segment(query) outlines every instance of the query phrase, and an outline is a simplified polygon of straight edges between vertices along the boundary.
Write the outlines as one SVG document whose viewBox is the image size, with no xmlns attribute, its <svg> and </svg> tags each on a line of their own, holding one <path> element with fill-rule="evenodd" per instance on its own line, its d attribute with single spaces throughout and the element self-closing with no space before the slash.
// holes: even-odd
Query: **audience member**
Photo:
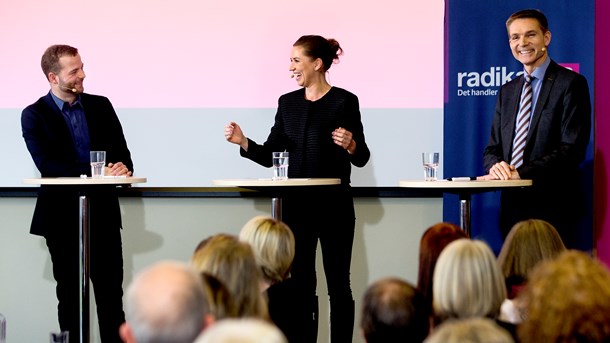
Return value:
<svg viewBox="0 0 610 343">
<path fill-rule="evenodd" d="M 256 263 L 253 251 L 249 244 L 239 241 L 237 237 L 229 234 L 217 234 L 202 241 L 197 247 L 191 258 L 192 263 L 198 271 L 208 273 L 216 277 L 225 284 L 231 293 L 239 317 L 251 317 L 268 318 L 267 304 L 259 286 L 262 277 Z"/>
<path fill-rule="evenodd" d="M 503 245 L 498 258 L 499 264 L 505 279 L 508 295 L 501 307 L 501 320 L 516 324 L 521 323 L 525 306 L 515 299 L 521 289 L 525 286 L 530 272 L 535 265 L 541 261 L 552 259 L 565 251 L 565 247 L 557 230 L 549 223 L 543 220 L 531 219 L 516 223 L 509 233 Z"/>
<path fill-rule="evenodd" d="M 506 290 L 504 280 L 494 254 L 486 243 L 478 240 L 459 239 L 449 244 L 441 253 L 434 272 L 433 283 L 433 309 L 439 319 L 482 317 L 494 318 L 498 316 L 501 304 L 506 297 Z"/>
<path fill-rule="evenodd" d="M 119 333 L 124 343 L 151 343 L 155 342 L 176 343 L 192 343 L 202 331 L 207 324 L 212 322 L 211 313 L 203 288 L 200 276 L 188 265 L 171 261 L 163 261 L 145 269 L 137 275 L 127 289 L 125 297 L 126 322 L 119 328 Z"/>
<path fill-rule="evenodd" d="M 569 250 L 560 254 L 557 258 L 539 263 L 533 270 L 529 277 L 528 283 L 519 297 L 524 299 L 527 304 L 527 317 L 518 328 L 519 340 L 524 343 L 537 342 L 610 342 L 610 271 L 598 261 L 582 252 Z"/>
<path fill-rule="evenodd" d="M 210 310 L 213 315 L 215 320 L 220 320 L 226 318 L 231 318 L 238 317 L 237 309 L 232 296 L 226 285 L 216 277 L 206 272 L 201 272 L 201 275 L 206 295 L 210 305 Z"/>
<path fill-rule="evenodd" d="M 514 343 L 513 339 L 509 333 L 495 322 L 488 318 L 470 318 L 466 319 L 455 319 L 447 321 L 441 324 L 431 334 L 424 342 L 427 343 Z"/>
<path fill-rule="evenodd" d="M 295 242 L 293 233 L 285 223 L 268 216 L 256 216 L 247 222 L 242 229 L 239 235 L 239 240 L 250 244 L 253 249 L 257 264 L 261 270 L 263 276 L 262 281 L 262 290 L 264 291 L 272 285 L 280 282 L 289 277 L 291 265 L 295 254 Z"/>
<path fill-rule="evenodd" d="M 370 285 L 364 294 L 361 319 L 361 327 L 362 333 L 367 343 L 415 342 L 420 343 L 428 336 L 430 328 L 430 308 L 421 292 L 409 283 L 397 278 L 383 278 Z"/>
<path fill-rule="evenodd" d="M 267 321 L 255 318 L 234 318 L 232 319 L 225 319 L 218 322 L 212 327 L 204 332 L 194 343 L 288 343 L 282 332 L 275 326 Z"/>
<path fill-rule="evenodd" d="M 427 229 L 422 236 L 420 241 L 419 250 L 418 287 L 429 305 L 432 306 L 432 299 L 433 277 L 436 263 L 441 252 L 447 245 L 455 240 L 462 238 L 468 238 L 467 233 L 458 226 L 451 223 L 442 222 L 434 225 Z"/>
</svg>

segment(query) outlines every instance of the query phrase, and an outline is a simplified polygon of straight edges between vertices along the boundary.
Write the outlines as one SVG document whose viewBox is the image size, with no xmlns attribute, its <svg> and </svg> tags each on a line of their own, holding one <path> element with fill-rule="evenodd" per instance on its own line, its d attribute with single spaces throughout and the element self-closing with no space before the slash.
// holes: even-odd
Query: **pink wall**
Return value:
<svg viewBox="0 0 610 343">
<path fill-rule="evenodd" d="M 595 112 L 595 175 L 594 183 L 595 225 L 597 240 L 596 244 L 597 254 L 600 260 L 610 266 L 610 219 L 608 215 L 610 207 L 608 178 L 610 171 L 610 87 L 608 80 L 610 80 L 610 49 L 607 38 L 610 33 L 610 22 L 608 18 L 610 11 L 610 2 L 606 0 L 596 0 L 595 55 L 595 96 L 594 100 Z"/>
<path fill-rule="evenodd" d="M 288 71 L 291 46 L 300 35 L 315 34 L 336 38 L 346 51 L 339 63 L 330 69 L 329 79 L 334 85 L 346 88 L 358 95 L 362 108 L 443 108 L 443 0 L 409 2 L 402 0 L 377 0 L 373 3 L 347 0 L 312 0 L 297 3 L 283 0 L 244 1 L 240 0 L 214 1 L 186 0 L 162 1 L 138 0 L 98 0 L 80 1 L 0 0 L 0 64 L 4 79 L 0 86 L 0 108 L 22 108 L 49 90 L 39 66 L 40 56 L 48 45 L 62 43 L 79 47 L 87 75 L 85 86 L 87 92 L 109 96 L 116 108 L 276 108 L 278 95 L 298 88 Z"/>
</svg>

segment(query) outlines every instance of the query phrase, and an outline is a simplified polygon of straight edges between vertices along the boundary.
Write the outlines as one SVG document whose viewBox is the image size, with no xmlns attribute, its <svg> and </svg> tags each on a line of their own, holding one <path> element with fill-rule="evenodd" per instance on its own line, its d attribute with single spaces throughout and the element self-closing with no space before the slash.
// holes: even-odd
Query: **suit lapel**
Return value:
<svg viewBox="0 0 610 343">
<path fill-rule="evenodd" d="M 520 81 L 513 84 L 511 89 L 508 89 L 507 96 L 507 104 L 508 111 L 511 115 L 507 116 L 503 125 L 503 136 L 510 139 L 503 139 L 503 149 L 506 153 L 505 160 L 510 161 L 512 153 L 512 146 L 514 135 L 516 123 L 516 118 L 518 113 L 521 94 L 521 89 L 522 91 L 524 81 L 524 77 L 520 75 Z"/>
<path fill-rule="evenodd" d="M 555 62 L 551 61 L 549 65 L 545 74 L 538 98 L 536 101 L 536 106 L 534 110 L 533 115 L 528 134 L 526 145 L 529 145 L 531 139 L 537 127 L 541 117 L 541 113 L 546 103 L 554 83 L 557 68 Z"/>
</svg>

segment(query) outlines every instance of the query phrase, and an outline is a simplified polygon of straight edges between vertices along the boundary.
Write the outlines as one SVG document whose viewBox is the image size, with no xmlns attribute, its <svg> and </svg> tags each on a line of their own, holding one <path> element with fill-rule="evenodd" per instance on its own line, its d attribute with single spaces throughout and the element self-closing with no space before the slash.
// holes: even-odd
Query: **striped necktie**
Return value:
<svg viewBox="0 0 610 343">
<path fill-rule="evenodd" d="M 516 168 L 520 167 L 523 163 L 523 155 L 526 143 L 529 127 L 532 108 L 532 91 L 531 82 L 535 77 L 525 74 L 525 82 L 521 97 L 519 112 L 517 116 L 515 136 L 513 143 L 512 159 L 511 164 Z"/>
</svg>

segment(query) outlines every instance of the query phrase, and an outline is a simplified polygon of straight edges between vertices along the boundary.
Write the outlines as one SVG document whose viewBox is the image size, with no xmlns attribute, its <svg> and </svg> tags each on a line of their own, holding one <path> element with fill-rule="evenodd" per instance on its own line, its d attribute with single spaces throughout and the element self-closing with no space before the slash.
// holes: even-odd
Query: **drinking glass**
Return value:
<svg viewBox="0 0 610 343">
<path fill-rule="evenodd" d="M 104 169 L 106 157 L 106 151 L 90 151 L 91 174 L 92 178 L 102 178 L 104 175 Z"/>
<path fill-rule="evenodd" d="M 272 180 L 276 181 L 279 180 L 288 180 L 289 152 L 273 152 L 273 176 Z"/>
<path fill-rule="evenodd" d="M 437 170 L 439 163 L 439 152 L 423 152 L 422 156 L 424 171 L 424 177 L 425 181 L 437 181 Z"/>
</svg>

